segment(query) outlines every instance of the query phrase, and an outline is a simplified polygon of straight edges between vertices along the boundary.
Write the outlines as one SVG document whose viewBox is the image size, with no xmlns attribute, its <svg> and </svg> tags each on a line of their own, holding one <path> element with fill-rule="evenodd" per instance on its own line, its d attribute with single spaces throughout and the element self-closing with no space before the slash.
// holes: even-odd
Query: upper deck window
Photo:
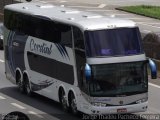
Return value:
<svg viewBox="0 0 160 120">
<path fill-rule="evenodd" d="M 137 27 L 135 28 L 126 28 L 110 29 L 91 31 L 85 31 L 86 45 L 86 53 L 88 57 L 92 57 L 107 56 L 118 56 L 133 55 L 143 53 L 143 51 L 141 47 L 141 38 L 140 33 L 138 28 Z"/>
<path fill-rule="evenodd" d="M 5 9 L 4 14 L 5 12 L 4 17 L 5 19 L 4 24 L 7 29 L 21 33 L 23 33 L 27 35 L 42 39 L 46 41 L 47 41 L 60 44 L 64 46 L 66 46 L 72 48 L 72 35 L 71 26 L 67 24 L 62 23 L 57 21 L 53 21 L 48 18 L 43 16 L 33 15 L 26 14 L 18 12 Z"/>
</svg>

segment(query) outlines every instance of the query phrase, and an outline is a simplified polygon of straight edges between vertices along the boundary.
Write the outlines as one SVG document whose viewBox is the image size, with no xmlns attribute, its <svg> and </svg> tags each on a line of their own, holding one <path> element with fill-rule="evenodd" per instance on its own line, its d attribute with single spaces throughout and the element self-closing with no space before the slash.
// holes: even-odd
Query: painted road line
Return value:
<svg viewBox="0 0 160 120">
<path fill-rule="evenodd" d="M 103 8 L 107 5 L 105 4 L 101 4 L 97 7 L 99 8 Z"/>
<path fill-rule="evenodd" d="M 0 59 L 0 62 L 4 62 L 5 61 Z"/>
<path fill-rule="evenodd" d="M 89 10 L 85 10 L 88 11 L 97 11 L 104 12 L 102 11 L 107 12 L 107 11 L 110 12 L 110 11 L 117 12 L 114 10 L 110 10 L 98 9 L 93 9 Z"/>
<path fill-rule="evenodd" d="M 60 2 L 57 0 L 50 0 L 46 1 L 42 1 L 48 3 Z"/>
<path fill-rule="evenodd" d="M 60 3 L 64 3 L 68 1 L 66 1 L 60 1 Z"/>
<path fill-rule="evenodd" d="M 134 18 L 128 17 L 128 18 L 123 18 L 123 19 L 144 19 L 147 20 L 146 18 L 141 18 L 141 17 L 134 17 Z M 140 22 L 139 24 L 141 24 Z M 149 19 L 148 19 L 149 20 Z"/>
<path fill-rule="evenodd" d="M 45 1 L 38 1 L 42 3 L 48 3 Z"/>
<path fill-rule="evenodd" d="M 151 31 L 147 30 L 143 30 L 143 32 L 147 33 L 151 33 Z"/>
<path fill-rule="evenodd" d="M 121 16 L 119 15 L 123 16 L 130 15 L 128 14 L 115 13 L 107 13 L 104 15 L 114 15 L 112 14 L 116 15 Z"/>
<path fill-rule="evenodd" d="M 7 99 L 2 96 L 0 96 L 0 100 L 2 100 Z"/>
<path fill-rule="evenodd" d="M 157 88 L 160 88 L 160 86 L 152 83 L 149 83 L 149 85 Z"/>
<path fill-rule="evenodd" d="M 69 6 L 67 7 L 76 8 L 87 8 L 85 9 L 94 8 L 98 8 L 96 7 L 84 6 Z"/>
<path fill-rule="evenodd" d="M 152 25 L 141 23 L 136 23 L 140 25 L 149 26 L 155 28 L 160 28 L 160 27 Z"/>
<path fill-rule="evenodd" d="M 12 103 L 10 104 L 20 109 L 26 109 L 26 108 L 16 103 Z"/>
<path fill-rule="evenodd" d="M 156 25 L 160 25 L 160 23 L 150 22 L 137 22 L 135 23 L 143 24 Z"/>
<path fill-rule="evenodd" d="M 44 117 L 35 112 L 31 111 L 28 111 L 28 113 L 36 116 L 40 118 L 44 118 Z"/>
</svg>

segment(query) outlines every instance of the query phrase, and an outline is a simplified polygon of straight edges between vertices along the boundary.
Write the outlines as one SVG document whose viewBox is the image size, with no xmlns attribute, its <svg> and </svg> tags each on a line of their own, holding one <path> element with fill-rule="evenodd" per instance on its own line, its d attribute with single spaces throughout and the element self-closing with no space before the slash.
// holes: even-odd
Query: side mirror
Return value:
<svg viewBox="0 0 160 120">
<path fill-rule="evenodd" d="M 152 79 L 156 79 L 157 77 L 157 69 L 156 65 L 154 61 L 150 59 L 148 59 L 151 72 L 151 77 Z"/>
<path fill-rule="evenodd" d="M 85 76 L 87 81 L 91 79 L 91 68 L 89 64 L 86 64 L 85 67 Z"/>
</svg>

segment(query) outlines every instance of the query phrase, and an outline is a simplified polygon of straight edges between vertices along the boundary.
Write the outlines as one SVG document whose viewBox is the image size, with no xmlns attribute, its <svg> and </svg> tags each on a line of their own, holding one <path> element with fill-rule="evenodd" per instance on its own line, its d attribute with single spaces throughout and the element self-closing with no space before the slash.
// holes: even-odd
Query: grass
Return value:
<svg viewBox="0 0 160 120">
<path fill-rule="evenodd" d="M 133 13 L 146 16 L 148 17 L 157 18 L 155 19 L 160 19 L 160 6 L 153 6 L 145 5 L 142 5 L 138 6 L 131 6 L 116 8 L 119 10 L 121 10 Z"/>
</svg>

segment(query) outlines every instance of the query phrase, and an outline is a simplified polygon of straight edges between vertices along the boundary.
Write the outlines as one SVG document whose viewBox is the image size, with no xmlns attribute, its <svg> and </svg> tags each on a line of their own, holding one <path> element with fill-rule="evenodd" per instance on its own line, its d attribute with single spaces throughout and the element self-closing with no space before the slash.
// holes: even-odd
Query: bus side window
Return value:
<svg viewBox="0 0 160 120">
<path fill-rule="evenodd" d="M 74 40 L 75 48 L 82 49 L 83 51 L 85 47 L 84 46 L 84 42 L 83 35 L 80 29 L 79 29 L 75 27 L 73 27 Z"/>
<path fill-rule="evenodd" d="M 78 83 L 80 88 L 83 92 L 88 93 L 87 85 L 84 73 L 84 68 L 86 61 L 86 57 L 84 47 L 85 49 L 84 44 L 83 34 L 79 28 L 73 27 L 73 31 L 74 45 L 75 51 L 76 61 L 77 71 Z"/>
<path fill-rule="evenodd" d="M 57 24 L 53 21 L 45 20 L 42 19 L 42 22 L 43 26 L 41 26 L 41 30 L 43 31 L 43 38 L 48 41 L 51 42 L 56 43 L 60 43 L 61 41 L 61 31 L 57 28 Z"/>
<path fill-rule="evenodd" d="M 58 26 L 60 26 L 59 29 L 61 30 L 59 30 L 61 33 L 61 42 L 60 43 L 65 46 L 72 48 L 72 35 L 71 26 L 65 25 L 66 24 L 62 24 Z"/>
</svg>

